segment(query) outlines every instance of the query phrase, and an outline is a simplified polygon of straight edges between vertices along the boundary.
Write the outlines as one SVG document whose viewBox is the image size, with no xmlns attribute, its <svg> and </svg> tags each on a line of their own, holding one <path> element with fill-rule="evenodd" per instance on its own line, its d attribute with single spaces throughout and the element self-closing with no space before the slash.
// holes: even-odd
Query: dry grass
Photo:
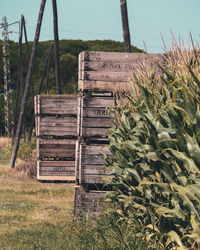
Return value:
<svg viewBox="0 0 200 250">
<path fill-rule="evenodd" d="M 0 137 L 0 153 L 1 151 L 5 146 L 6 145 L 11 142 L 11 138 L 4 137 Z"/>
</svg>

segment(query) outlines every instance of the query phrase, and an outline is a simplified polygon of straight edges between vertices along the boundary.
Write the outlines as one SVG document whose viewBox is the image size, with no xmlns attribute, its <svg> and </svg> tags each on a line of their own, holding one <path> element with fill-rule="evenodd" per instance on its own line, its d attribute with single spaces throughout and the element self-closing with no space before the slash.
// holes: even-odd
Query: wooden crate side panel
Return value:
<svg viewBox="0 0 200 250">
<path fill-rule="evenodd" d="M 91 190 L 88 192 L 87 192 L 81 187 L 78 186 L 76 187 L 75 188 L 74 210 L 74 213 L 75 217 L 80 218 L 84 217 L 87 215 L 91 216 L 89 217 L 94 217 L 100 215 L 107 206 L 108 208 L 108 204 L 105 201 L 105 196 L 106 192 L 103 191 Z"/>
<path fill-rule="evenodd" d="M 47 135 L 56 136 L 77 136 L 77 118 L 73 117 L 64 117 L 48 116 L 44 117 L 40 116 L 35 119 L 38 119 L 38 136 L 49 136 Z"/>
<path fill-rule="evenodd" d="M 129 82 L 134 81 L 133 72 L 137 75 L 140 70 L 141 65 L 151 65 L 154 69 L 158 78 L 163 74 L 160 69 L 157 65 L 157 62 L 163 66 L 165 65 L 165 57 L 161 54 L 153 54 L 129 53 L 96 52 L 92 52 L 86 51 L 81 53 L 79 64 L 81 64 L 79 67 L 79 89 L 84 90 L 88 89 L 98 91 L 125 91 L 130 90 L 131 86 Z"/>
<path fill-rule="evenodd" d="M 67 179 L 71 180 L 75 180 L 75 161 L 37 161 L 37 176 L 38 180 L 67 180 Z"/>
<path fill-rule="evenodd" d="M 83 137 L 104 137 L 108 135 L 108 128 L 112 127 L 112 121 L 109 116 L 109 107 L 114 107 L 115 103 L 114 102 L 114 98 L 112 97 L 92 97 L 88 98 L 82 98 L 81 103 L 81 123 L 80 136 Z"/>
<path fill-rule="evenodd" d="M 40 104 L 41 114 L 59 114 L 75 116 L 77 115 L 77 97 L 75 96 L 69 96 L 65 95 L 60 98 L 57 96 L 49 96 L 49 98 L 45 96 L 41 96 L 40 99 Z"/>
<path fill-rule="evenodd" d="M 101 145 L 81 145 L 81 147 L 79 157 L 80 160 L 79 165 L 80 176 L 79 180 L 80 184 L 93 184 L 91 183 L 99 184 L 103 183 L 103 181 L 104 177 L 109 175 L 109 173 L 106 167 L 107 166 L 107 162 L 105 161 L 103 153 L 109 155 L 111 155 L 109 148 Z"/>
<path fill-rule="evenodd" d="M 35 100 L 37 103 L 37 105 L 35 105 L 35 114 L 54 114 L 61 115 L 76 116 L 77 114 L 77 96 L 73 95 L 48 95 L 38 95 L 40 96 L 36 96 Z"/>
</svg>

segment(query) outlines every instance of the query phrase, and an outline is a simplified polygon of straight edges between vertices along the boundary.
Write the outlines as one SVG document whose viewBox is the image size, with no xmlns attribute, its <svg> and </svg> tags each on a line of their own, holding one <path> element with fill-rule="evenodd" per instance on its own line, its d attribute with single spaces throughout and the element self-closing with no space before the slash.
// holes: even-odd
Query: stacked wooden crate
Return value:
<svg viewBox="0 0 200 250">
<path fill-rule="evenodd" d="M 93 52 L 84 51 L 79 56 L 79 89 L 78 114 L 77 123 L 78 121 L 78 138 L 76 146 L 76 182 L 74 208 L 74 212 L 75 216 L 80 217 L 85 215 L 89 212 L 92 215 L 97 215 L 105 207 L 104 199 L 104 195 L 106 191 L 103 187 L 103 178 L 109 174 L 107 170 L 105 161 L 102 153 L 110 154 L 108 147 L 109 142 L 108 137 L 108 129 L 113 126 L 109 114 L 109 107 L 114 107 L 115 103 L 113 93 L 129 92 L 132 86 L 133 76 L 133 71 L 137 76 L 137 73 L 145 63 L 155 65 L 155 61 L 163 62 L 163 55 L 151 55 L 127 53 Z M 156 67 L 156 74 L 160 75 L 161 73 L 158 67 Z"/>
<path fill-rule="evenodd" d="M 35 97 L 35 116 L 36 126 L 37 148 L 37 180 L 56 181 L 75 181 L 75 147 L 77 136 L 77 96 L 73 95 L 39 95 Z"/>
</svg>

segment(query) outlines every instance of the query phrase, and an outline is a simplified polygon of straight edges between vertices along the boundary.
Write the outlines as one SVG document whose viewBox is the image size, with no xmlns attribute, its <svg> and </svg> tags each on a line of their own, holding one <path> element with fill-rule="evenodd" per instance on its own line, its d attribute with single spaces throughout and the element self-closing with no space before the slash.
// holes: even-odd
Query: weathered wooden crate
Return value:
<svg viewBox="0 0 200 250">
<path fill-rule="evenodd" d="M 106 202 L 105 201 L 105 197 L 106 191 L 94 190 L 90 190 L 86 191 L 82 186 L 76 186 L 75 189 L 74 209 L 74 216 L 80 219 L 81 218 L 86 216 L 87 215 L 90 217 L 94 217 L 100 215 L 107 206 L 108 206 Z"/>
<path fill-rule="evenodd" d="M 37 161 L 37 179 L 43 181 L 75 181 L 75 161 Z"/>
<path fill-rule="evenodd" d="M 93 138 L 99 138 L 107 140 L 107 137 L 108 129 L 112 127 L 112 121 L 110 117 L 110 107 L 114 108 L 115 102 L 113 96 L 83 96 L 79 98 L 78 117 L 78 126 L 79 130 L 78 132 L 78 136 L 83 139 L 85 138 L 89 139 Z"/>
<path fill-rule="evenodd" d="M 73 95 L 39 95 L 35 97 L 35 116 L 36 126 L 37 148 L 37 176 L 38 180 L 52 180 L 61 181 L 68 180 L 70 181 L 75 180 L 75 145 L 77 137 L 77 96 Z"/>
<path fill-rule="evenodd" d="M 107 169 L 107 164 L 105 160 L 104 155 L 108 155 L 111 156 L 111 154 L 109 150 L 108 145 L 102 144 L 77 144 L 78 150 L 76 161 L 76 183 L 81 185 L 94 184 L 96 185 L 101 184 L 104 182 L 104 177 L 109 175 L 109 173 Z"/>
<path fill-rule="evenodd" d="M 75 146 L 76 140 L 74 139 L 43 139 L 37 138 L 37 159 L 40 160 L 46 160 L 44 161 L 51 160 L 75 160 Z"/>
<path fill-rule="evenodd" d="M 165 59 L 162 54 L 155 54 L 133 53 L 104 52 L 97 52 L 85 51 L 80 53 L 79 58 L 79 91 L 106 91 L 110 92 L 115 91 L 129 91 L 132 85 L 133 77 L 133 72 L 137 75 L 142 65 L 149 64 L 153 66 L 157 75 L 163 75 L 156 63 L 158 62 L 159 64 L 164 65 Z"/>
</svg>

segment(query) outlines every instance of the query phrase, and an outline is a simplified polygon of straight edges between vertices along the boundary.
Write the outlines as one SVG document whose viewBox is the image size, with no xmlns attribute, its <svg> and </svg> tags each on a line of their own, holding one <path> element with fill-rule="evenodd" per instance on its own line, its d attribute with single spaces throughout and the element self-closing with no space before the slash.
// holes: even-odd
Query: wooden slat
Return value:
<svg viewBox="0 0 200 250">
<path fill-rule="evenodd" d="M 37 179 L 40 180 L 61 180 L 59 181 L 66 180 L 71 180 L 69 181 L 75 180 L 75 162 L 73 161 L 37 161 Z"/>
<path fill-rule="evenodd" d="M 75 181 L 75 177 L 73 176 L 38 176 L 37 179 L 41 181 L 70 181 L 74 182 Z"/>
<path fill-rule="evenodd" d="M 111 72 L 93 71 L 83 71 L 81 80 L 84 81 L 103 81 L 110 82 L 111 85 L 112 83 L 113 82 L 127 82 L 132 81 L 134 80 L 133 73 L 131 72 Z"/>
<path fill-rule="evenodd" d="M 108 134 L 108 128 L 95 128 L 81 127 L 81 136 L 84 137 L 103 137 L 107 138 Z"/>
<path fill-rule="evenodd" d="M 112 97 L 94 97 L 96 96 L 89 98 L 82 98 L 82 100 L 81 107 L 84 108 L 99 108 L 114 107 L 114 98 Z"/>
<path fill-rule="evenodd" d="M 81 81 L 83 80 L 79 81 L 79 88 L 82 92 L 83 90 L 92 91 L 90 90 L 98 92 L 99 91 L 120 92 L 127 92 L 131 90 L 133 85 L 133 83 L 131 82 L 121 82 L 115 81 L 117 82 L 111 82 L 113 83 L 106 81 L 96 81 L 92 80 L 88 81 Z"/>
<path fill-rule="evenodd" d="M 81 108 L 82 113 L 82 117 L 91 118 L 97 118 L 101 117 L 110 118 L 110 110 L 108 108 L 102 107 L 92 107 L 90 108 Z"/>
<path fill-rule="evenodd" d="M 69 115 L 73 116 L 77 114 L 77 106 L 71 107 L 65 107 L 62 109 L 59 107 L 53 107 L 47 106 L 49 107 L 41 107 L 41 113 L 43 114 L 47 114 L 62 115 L 66 115 L 71 116 Z"/>
<path fill-rule="evenodd" d="M 92 116 L 91 118 L 85 117 L 87 118 L 83 118 L 83 123 L 82 127 L 83 125 L 86 129 L 87 127 L 90 128 L 94 128 L 92 127 L 96 128 L 101 127 L 108 128 L 112 127 L 113 124 L 111 119 L 107 117 L 99 117 L 101 118 L 97 117 L 93 118 Z"/>
<path fill-rule="evenodd" d="M 107 145 L 102 145 L 94 144 L 90 145 L 82 144 L 82 152 L 87 155 L 101 154 L 103 153 L 108 155 L 112 155 L 111 154 Z"/>
<path fill-rule="evenodd" d="M 59 100 L 63 99 L 65 100 L 68 99 L 66 100 L 75 99 L 78 97 L 76 95 L 70 94 L 64 95 L 66 94 L 61 94 L 63 95 L 40 95 L 41 99 L 44 100 L 44 99 L 51 100 Z"/>
<path fill-rule="evenodd" d="M 134 53 L 114 52 L 107 52 L 89 51 L 82 51 L 80 57 L 81 58 L 80 62 L 86 61 L 99 62 L 105 62 L 103 61 L 112 62 L 129 63 L 133 64 L 135 61 L 137 64 L 138 60 L 155 60 L 163 62 L 165 58 L 164 59 L 164 55 L 160 54 L 150 54 L 138 53 Z"/>
</svg>

